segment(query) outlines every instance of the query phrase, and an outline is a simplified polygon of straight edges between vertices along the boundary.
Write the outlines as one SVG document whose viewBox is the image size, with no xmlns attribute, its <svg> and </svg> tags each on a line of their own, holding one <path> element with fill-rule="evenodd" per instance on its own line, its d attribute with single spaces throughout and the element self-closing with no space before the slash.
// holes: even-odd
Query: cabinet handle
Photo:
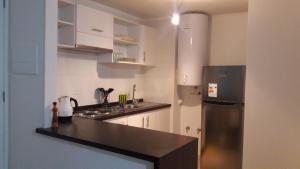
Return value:
<svg viewBox="0 0 300 169">
<path fill-rule="evenodd" d="M 148 129 L 149 127 L 149 122 L 150 120 L 149 115 L 146 119 L 147 121 L 147 125 L 146 123 Z"/>
<path fill-rule="evenodd" d="M 93 27 L 92 31 L 99 32 L 103 32 L 103 30 L 94 28 Z"/>
<path fill-rule="evenodd" d="M 144 50 L 143 56 L 144 54 L 143 60 L 145 64 L 146 61 L 146 52 Z"/>
<path fill-rule="evenodd" d="M 145 118 L 143 116 L 142 121 L 142 128 L 145 128 Z"/>
</svg>

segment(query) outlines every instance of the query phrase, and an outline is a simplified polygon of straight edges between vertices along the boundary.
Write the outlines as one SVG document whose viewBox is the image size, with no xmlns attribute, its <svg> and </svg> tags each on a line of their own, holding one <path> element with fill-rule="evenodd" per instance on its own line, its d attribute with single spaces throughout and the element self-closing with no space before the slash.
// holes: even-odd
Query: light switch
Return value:
<svg viewBox="0 0 300 169">
<path fill-rule="evenodd" d="M 12 51 L 12 73 L 18 74 L 31 75 L 36 75 L 38 72 L 38 46 L 36 45 L 32 45 L 22 44 L 20 45 L 15 45 Z"/>
</svg>

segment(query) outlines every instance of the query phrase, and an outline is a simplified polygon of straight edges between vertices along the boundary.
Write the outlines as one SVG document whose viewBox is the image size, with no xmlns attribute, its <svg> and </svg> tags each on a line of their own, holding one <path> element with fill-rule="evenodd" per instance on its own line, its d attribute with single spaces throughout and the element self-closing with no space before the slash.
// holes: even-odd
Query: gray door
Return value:
<svg viewBox="0 0 300 169">
<path fill-rule="evenodd" d="M 205 103 L 204 101 L 202 112 L 202 127 L 203 131 L 201 139 L 202 139 L 201 144 L 201 169 L 242 169 L 242 154 L 243 132 L 243 116 L 244 108 L 243 104 L 231 104 Z"/>
</svg>

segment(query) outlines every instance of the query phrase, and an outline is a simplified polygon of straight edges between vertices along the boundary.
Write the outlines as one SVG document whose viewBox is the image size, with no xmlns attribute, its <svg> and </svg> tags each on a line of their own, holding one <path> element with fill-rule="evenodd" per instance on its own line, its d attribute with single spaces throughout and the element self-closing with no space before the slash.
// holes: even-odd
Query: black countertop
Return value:
<svg viewBox="0 0 300 169">
<path fill-rule="evenodd" d="M 115 118 L 137 114 L 143 113 L 145 112 L 157 110 L 171 107 L 171 104 L 162 103 L 144 102 L 141 98 L 141 102 L 137 103 L 140 107 L 132 109 L 126 109 L 123 111 L 122 111 L 119 109 L 111 109 L 114 110 L 109 112 L 111 113 L 106 115 L 105 113 L 104 113 L 94 118 L 90 118 L 90 119 L 99 120 L 107 120 Z M 91 105 L 87 106 L 82 106 L 78 108 L 77 109 L 74 115 L 74 116 L 81 117 L 82 117 L 80 112 L 81 112 L 84 110 L 95 110 L 103 108 L 103 105 Z M 117 107 L 118 103 L 111 103 L 110 106 L 110 108 Z"/>
<path fill-rule="evenodd" d="M 154 169 L 175 169 L 179 168 L 192 169 L 197 169 L 197 153 L 198 139 L 196 138 L 179 135 L 151 130 L 104 122 L 96 120 L 91 120 L 77 117 L 73 117 L 72 122 L 68 123 L 60 124 L 59 128 L 55 129 L 51 128 L 38 128 L 35 132 L 45 135 L 81 144 L 105 150 L 129 156 L 149 161 L 154 162 Z"/>
</svg>

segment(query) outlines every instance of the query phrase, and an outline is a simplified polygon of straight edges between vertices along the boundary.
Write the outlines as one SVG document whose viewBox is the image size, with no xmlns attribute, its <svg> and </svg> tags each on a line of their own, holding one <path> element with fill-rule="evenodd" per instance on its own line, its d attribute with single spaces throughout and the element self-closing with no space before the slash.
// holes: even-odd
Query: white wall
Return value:
<svg viewBox="0 0 300 169">
<path fill-rule="evenodd" d="M 45 1 L 41 0 L 10 0 L 10 64 L 11 66 L 13 57 L 31 58 L 32 55 L 24 52 L 33 49 L 38 49 L 36 55 L 38 71 L 36 74 L 25 74 L 21 72 L 17 73 L 10 68 L 10 80 L 9 131 L 10 136 L 9 140 L 9 169 L 100 169 L 152 169 L 154 165 L 148 162 L 95 149 L 48 137 L 35 134 L 35 128 L 43 126 L 44 120 L 45 90 L 45 67 L 44 63 L 45 59 L 44 51 L 46 51 L 44 47 L 45 35 Z M 47 0 L 49 2 L 55 2 L 52 0 Z M 45 56 L 50 57 L 50 55 Z"/>
<path fill-rule="evenodd" d="M 186 135 L 199 138 L 198 147 L 198 153 L 200 156 L 200 145 L 201 133 L 198 132 L 198 129 L 201 129 L 201 105 L 202 99 L 201 101 L 202 96 L 198 93 L 202 91 L 200 87 L 197 88 L 189 86 L 178 86 L 178 91 L 179 99 L 182 100 L 182 104 L 180 105 L 180 109 L 178 110 L 180 113 L 180 134 Z M 187 128 L 188 127 L 191 129 L 187 130 Z"/>
<path fill-rule="evenodd" d="M 170 23 L 170 19 L 162 19 L 160 20 L 149 20 L 144 23 L 147 25 L 149 25 L 157 29 L 158 37 L 157 44 L 154 45 L 155 52 L 154 57 L 155 64 L 155 68 L 151 69 L 144 73 L 142 80 L 143 83 L 144 99 L 159 102 L 170 103 L 172 104 L 171 111 L 171 122 L 170 127 L 172 132 L 180 133 L 178 128 L 180 119 L 178 113 L 177 106 L 173 103 L 177 103 L 177 101 L 174 102 L 174 98 L 176 94 L 175 73 L 176 49 L 176 27 Z"/>
<path fill-rule="evenodd" d="M 150 21 L 145 24 L 153 26 L 157 31 L 158 37 L 157 44 L 154 45 L 155 52 L 153 56 L 153 59 L 155 63 L 155 67 L 145 72 L 144 79 L 144 97 L 150 100 L 157 100 L 160 102 L 164 102 L 171 103 L 172 101 L 174 87 L 175 69 L 175 54 L 176 48 L 175 50 L 176 40 L 176 28 L 171 24 L 169 20 L 159 20 L 155 21 Z"/>
<path fill-rule="evenodd" d="M 298 0 L 281 1 L 275 0 L 249 0 L 249 7 L 248 45 L 247 68 L 246 95 L 245 130 L 244 153 L 244 169 L 300 169 L 300 131 L 300 115 L 299 111 L 300 95 L 300 79 L 299 75 L 300 69 L 300 50 L 299 46 L 300 42 L 300 21 L 299 23 L 300 12 L 299 8 L 300 4 Z"/>
<path fill-rule="evenodd" d="M 242 12 L 240 13 L 235 13 L 215 15 L 211 16 L 211 37 L 210 50 L 209 65 L 246 65 L 247 43 L 247 19 L 248 15 L 247 12 Z"/>
<path fill-rule="evenodd" d="M 56 83 L 57 89 L 57 96 L 63 96 L 65 95 L 73 97 L 77 99 L 80 105 L 85 105 L 96 104 L 97 100 L 95 96 L 95 90 L 100 87 L 102 87 L 106 89 L 111 88 L 115 89 L 110 97 L 110 101 L 118 101 L 118 93 L 123 92 L 130 93 L 130 96 L 132 96 L 132 90 L 133 84 L 137 84 L 137 89 L 136 98 L 142 98 L 143 96 L 141 93 L 141 84 L 138 80 L 139 70 L 133 68 L 127 67 L 113 66 L 109 66 L 102 64 L 98 64 L 97 59 L 97 54 L 78 52 L 66 51 L 60 50 L 58 54 L 57 77 Z"/>
<path fill-rule="evenodd" d="M 57 68 L 56 70 L 57 64 L 57 41 L 58 37 L 57 35 L 58 31 L 56 21 L 57 23 L 58 11 L 58 1 L 56 0 L 46 0 L 44 5 L 48 7 L 45 10 L 45 33 L 45 45 L 43 46 L 46 46 L 44 52 L 45 56 L 44 57 L 44 76 L 45 74 L 44 83 L 44 118 L 44 127 L 48 127 L 51 126 L 52 120 L 52 115 L 51 111 L 53 102 L 57 99 L 56 90 L 56 80 Z"/>
</svg>

